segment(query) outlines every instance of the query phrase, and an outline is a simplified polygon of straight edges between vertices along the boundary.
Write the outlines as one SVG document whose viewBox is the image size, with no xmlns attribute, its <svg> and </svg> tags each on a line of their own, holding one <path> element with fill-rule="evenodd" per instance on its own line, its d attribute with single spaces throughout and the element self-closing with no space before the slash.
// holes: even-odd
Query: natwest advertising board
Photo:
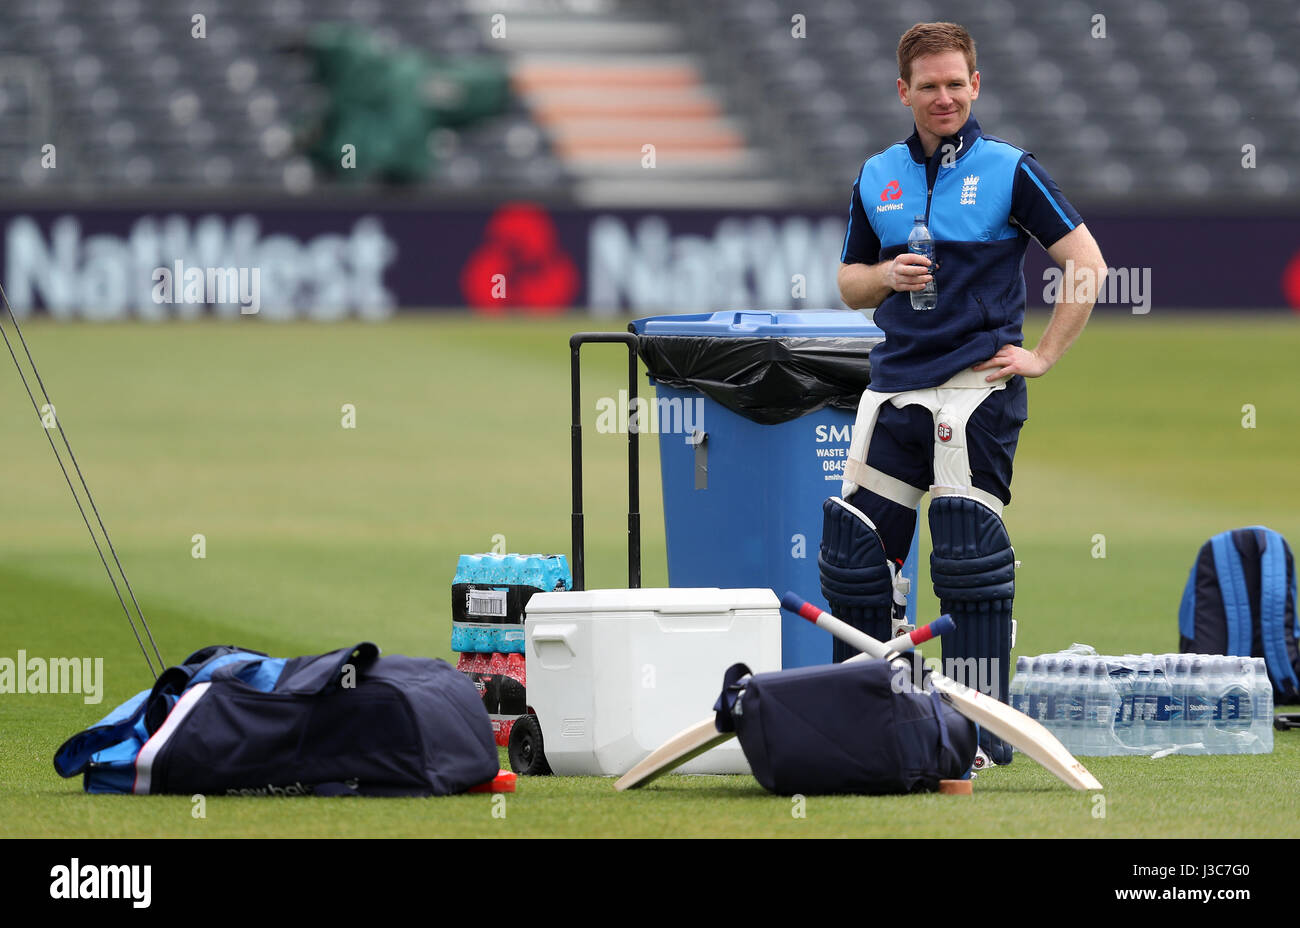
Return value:
<svg viewBox="0 0 1300 928">
<path fill-rule="evenodd" d="M 550 209 L 531 203 L 507 203 L 495 208 L 442 209 L 383 202 L 362 209 L 244 204 L 207 208 L 50 207 L 0 210 L 0 275 L 16 313 L 42 312 L 62 319 L 163 319 L 257 314 L 267 318 L 382 319 L 398 311 L 467 307 L 484 314 L 554 314 L 578 307 L 599 315 L 695 312 L 734 308 L 777 310 L 839 306 L 836 276 L 845 224 L 841 211 L 602 210 Z M 1203 307 L 1256 309 L 1300 306 L 1300 217 L 1132 216 L 1083 211 L 1113 270 L 1108 303 L 1137 312 Z M 1053 278 L 1048 257 L 1032 243 L 1025 264 L 1030 306 L 1051 302 Z M 1252 267 L 1249 276 L 1227 273 L 1233 267 Z"/>
<path fill-rule="evenodd" d="M 16 314 L 42 309 L 57 318 L 82 318 L 95 320 L 189 318 L 205 314 L 238 315 L 255 278 L 259 313 L 272 318 L 305 316 L 327 319 L 346 317 L 383 318 L 399 304 L 392 286 L 401 248 L 381 216 L 350 213 L 255 212 L 251 210 L 147 211 L 112 209 L 16 211 L 3 217 L 3 283 Z M 209 293 L 208 277 L 218 284 L 228 280 L 231 269 L 237 284 L 221 293 Z M 202 276 L 201 293 L 186 286 L 186 274 Z M 241 295 L 238 283 L 241 273 L 248 286 Z"/>
</svg>

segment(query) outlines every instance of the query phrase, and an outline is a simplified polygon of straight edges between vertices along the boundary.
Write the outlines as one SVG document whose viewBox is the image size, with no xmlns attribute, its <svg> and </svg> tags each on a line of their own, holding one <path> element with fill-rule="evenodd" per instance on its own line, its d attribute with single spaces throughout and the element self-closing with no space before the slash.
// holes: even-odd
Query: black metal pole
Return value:
<svg viewBox="0 0 1300 928">
<path fill-rule="evenodd" d="M 639 447 L 638 440 L 639 428 L 628 427 L 628 496 L 629 500 L 628 523 L 628 588 L 641 588 L 641 561 L 639 495 Z M 620 333 L 628 337 L 629 357 L 629 409 L 639 409 L 637 381 L 638 362 L 637 336 L 632 333 Z M 638 424 L 643 420 L 639 414 L 636 420 Z"/>
<path fill-rule="evenodd" d="M 585 590 L 585 561 L 582 476 L 582 438 L 580 393 L 581 387 L 579 348 L 582 342 L 582 334 L 571 337 L 571 439 L 572 499 L 571 534 L 574 590 Z"/>
<path fill-rule="evenodd" d="M 580 346 L 587 343 L 622 343 L 627 345 L 629 354 L 629 418 L 635 412 L 637 404 L 637 360 L 638 338 L 633 332 L 589 332 L 575 334 L 570 338 L 571 358 L 571 443 L 572 499 L 571 532 L 572 538 L 574 590 L 585 590 L 584 519 L 582 497 L 582 458 Z M 639 495 L 639 458 L 638 431 L 630 425 L 628 431 L 629 502 L 628 509 L 628 588 L 639 588 L 641 584 L 641 553 Z"/>
</svg>

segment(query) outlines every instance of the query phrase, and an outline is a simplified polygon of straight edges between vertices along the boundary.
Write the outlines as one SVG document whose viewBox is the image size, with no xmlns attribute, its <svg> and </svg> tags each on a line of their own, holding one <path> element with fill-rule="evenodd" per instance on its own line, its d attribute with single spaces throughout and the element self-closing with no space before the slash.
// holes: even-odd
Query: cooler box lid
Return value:
<svg viewBox="0 0 1300 928">
<path fill-rule="evenodd" d="M 700 614 L 719 613 L 736 610 L 780 610 L 779 600 L 772 589 L 672 588 L 644 588 L 640 589 L 614 589 L 537 593 L 528 602 L 525 613 L 530 616 L 561 614 L 628 612 L 671 614 Z"/>
</svg>

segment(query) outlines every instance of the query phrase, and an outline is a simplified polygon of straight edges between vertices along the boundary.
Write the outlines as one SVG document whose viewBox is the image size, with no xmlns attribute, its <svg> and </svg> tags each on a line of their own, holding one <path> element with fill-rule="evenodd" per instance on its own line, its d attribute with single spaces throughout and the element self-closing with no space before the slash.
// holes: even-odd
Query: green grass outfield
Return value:
<svg viewBox="0 0 1300 928">
<path fill-rule="evenodd" d="M 498 533 L 514 551 L 568 551 L 568 335 L 590 319 L 492 322 L 454 316 L 383 324 L 28 325 L 25 332 L 164 656 L 173 662 L 205 644 L 234 643 L 281 655 L 315 653 L 369 638 L 393 652 L 450 657 L 449 585 L 458 553 L 489 549 Z M 50 760 L 58 744 L 149 683 L 145 667 L 14 371 L 0 373 L 5 482 L 0 492 L 0 656 L 104 657 L 104 702 L 90 707 L 77 695 L 0 695 L 0 836 L 503 836 L 598 835 L 1294 837 L 1300 833 L 1300 734 L 1280 735 L 1271 757 L 1098 758 L 1087 763 L 1106 785 L 1104 818 L 1090 796 L 1070 791 L 1026 758 L 978 778 L 974 797 L 810 797 L 804 819 L 750 778 L 667 778 L 634 795 L 616 795 L 607 779 L 523 779 L 498 819 L 489 796 L 357 801 L 210 798 L 200 820 L 187 797 L 92 797 L 55 775 Z M 1016 607 L 1022 655 L 1085 642 L 1104 652 L 1175 650 L 1178 601 L 1191 559 L 1205 538 L 1227 528 L 1263 522 L 1300 543 L 1300 383 L 1300 320 L 1289 317 L 1153 317 L 1097 317 L 1059 368 L 1030 387 L 1030 419 L 1021 440 L 1008 526 L 1022 562 Z M 591 430 L 587 442 L 589 587 L 624 583 L 624 440 Z M 642 450 L 645 585 L 666 583 L 656 450 L 652 437 Z M 622 385 L 625 359 L 608 347 L 585 355 L 587 408 Z M 918 592 L 922 616 L 937 605 L 925 581 Z M 356 429 L 340 427 L 344 403 L 356 404 Z M 191 558 L 192 535 L 206 536 L 206 559 Z M 1244 405 L 1254 406 L 1257 428 L 1243 428 Z M 1095 535 L 1105 535 L 1105 558 L 1094 558 Z M 1032 345 L 1046 318 L 1039 315 L 1029 328 Z"/>
</svg>

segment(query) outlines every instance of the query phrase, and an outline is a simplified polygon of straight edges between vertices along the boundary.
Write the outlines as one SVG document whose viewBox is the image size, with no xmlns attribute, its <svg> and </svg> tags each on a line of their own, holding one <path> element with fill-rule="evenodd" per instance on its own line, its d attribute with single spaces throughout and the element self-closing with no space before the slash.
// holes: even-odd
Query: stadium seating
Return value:
<svg viewBox="0 0 1300 928">
<path fill-rule="evenodd" d="M 710 48 L 710 74 L 735 100 L 755 135 L 790 178 L 838 178 L 842 195 L 864 158 L 910 132 L 910 119 L 895 95 L 897 37 L 916 22 L 947 18 L 964 23 L 976 39 L 983 89 L 974 110 L 986 131 L 1033 150 L 1074 198 L 1177 199 L 1300 196 L 1300 7 L 1289 0 L 1261 0 L 1249 7 L 1236 0 L 1144 0 L 1108 9 L 1104 37 L 1093 37 L 1094 6 L 1079 1 L 986 0 L 972 5 L 908 0 L 898 3 L 803 0 L 794 6 L 805 18 L 806 39 L 792 37 L 792 6 L 772 0 L 672 0 L 669 5 L 699 49 Z M 1242 168 L 1243 147 L 1256 146 L 1257 168 Z"/>
<path fill-rule="evenodd" d="M 640 137 L 672 153 L 655 179 L 674 180 L 684 198 L 732 186 L 737 202 L 839 201 L 862 159 L 910 131 L 910 120 L 894 95 L 896 38 L 915 21 L 954 17 L 976 36 L 984 87 L 975 111 L 987 131 L 1035 151 L 1075 200 L 1300 199 L 1300 7 L 1291 0 L 1138 0 L 1106 12 L 1105 37 L 1094 37 L 1093 7 L 1081 1 L 993 0 L 961 5 L 933 0 L 800 0 L 806 38 L 792 36 L 792 5 L 766 0 L 219 0 L 203 4 L 207 37 L 191 37 L 194 4 L 180 0 L 8 0 L 0 42 L 0 185 L 10 189 L 269 189 L 301 192 L 330 183 L 308 160 L 303 135 L 321 99 L 304 56 L 294 53 L 311 27 L 325 21 L 349 23 L 434 58 L 505 55 L 517 89 L 508 111 L 476 126 L 435 128 L 427 139 L 434 167 L 425 183 L 432 191 L 530 195 L 543 191 L 593 202 L 669 196 L 639 168 Z M 41 167 L 41 145 L 57 142 L 58 170 Z M 513 33 L 494 40 L 491 17 L 502 10 Z M 1245 145 L 1255 146 L 1256 168 L 1241 166 Z M 648 82 L 633 95 L 627 83 L 639 72 Z"/>
</svg>

